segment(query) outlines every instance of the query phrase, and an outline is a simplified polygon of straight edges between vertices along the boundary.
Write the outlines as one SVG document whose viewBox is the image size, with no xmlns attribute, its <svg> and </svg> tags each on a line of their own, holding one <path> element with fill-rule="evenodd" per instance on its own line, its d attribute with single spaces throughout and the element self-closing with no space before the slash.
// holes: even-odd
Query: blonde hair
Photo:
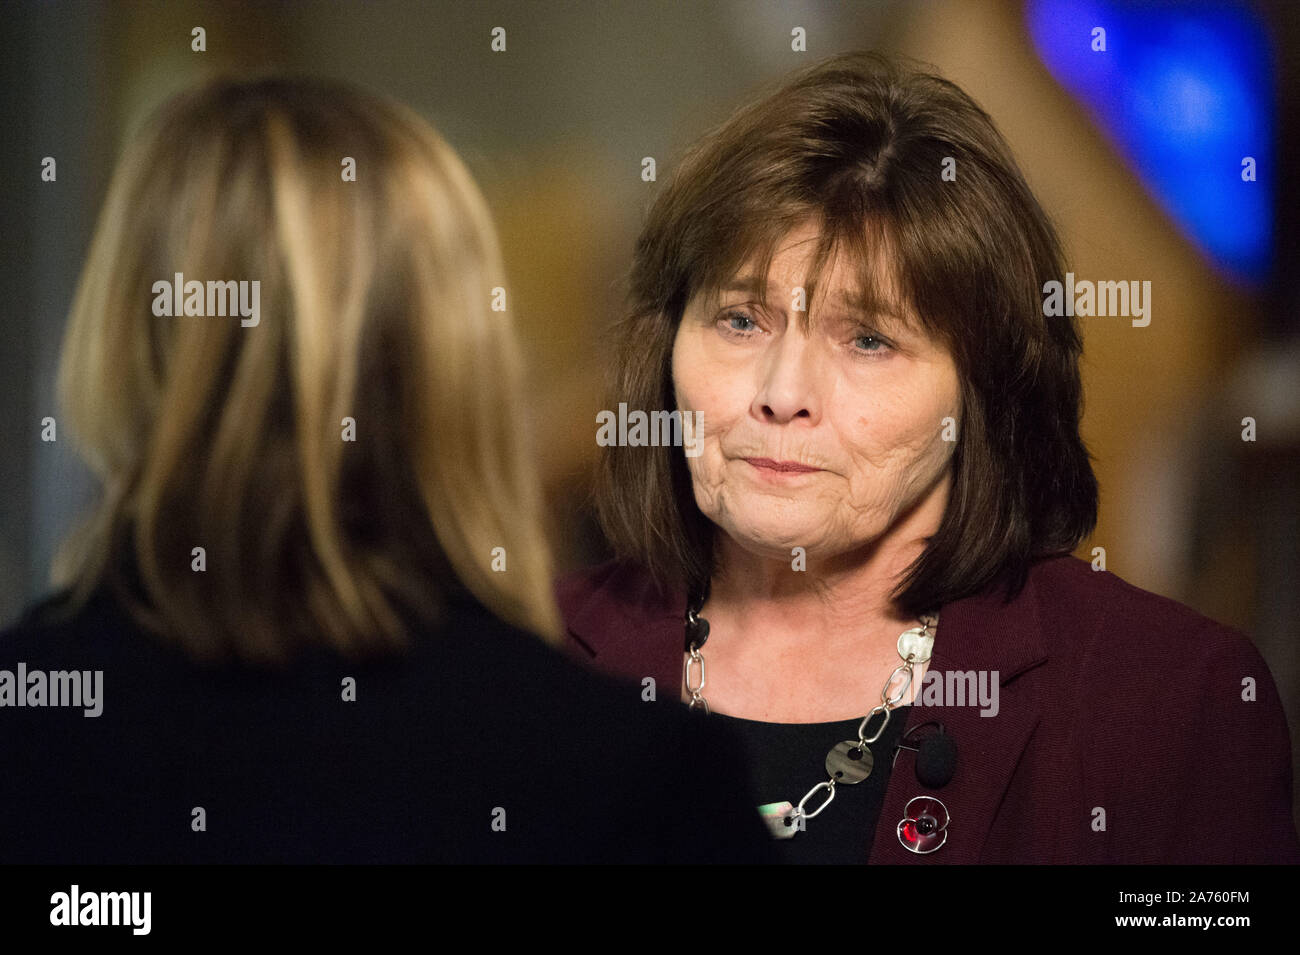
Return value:
<svg viewBox="0 0 1300 955">
<path fill-rule="evenodd" d="M 153 114 L 129 146 L 115 172 L 73 303 L 59 371 L 59 395 L 79 448 L 103 481 L 103 500 L 55 563 L 55 583 L 72 588 L 72 609 L 108 583 L 140 624 L 202 658 L 234 654 L 248 661 L 281 662 L 299 644 L 325 644 L 347 654 L 405 647 L 410 614 L 434 620 L 450 594 L 464 588 L 499 616 L 554 643 L 559 633 L 538 489 L 525 445 L 521 363 L 510 319 L 492 308 L 494 290 L 505 285 L 499 247 L 486 203 L 455 152 L 413 111 L 349 87 L 321 81 L 276 79 L 253 82 L 215 81 L 175 97 Z M 236 317 L 153 315 L 154 284 L 178 273 L 187 281 L 259 280 L 261 316 L 253 327 Z M 205 548 L 206 573 L 193 566 L 195 547 Z M 344 181 L 345 158 L 355 161 L 355 181 Z M 355 440 L 344 440 L 345 417 L 355 421 Z"/>
</svg>

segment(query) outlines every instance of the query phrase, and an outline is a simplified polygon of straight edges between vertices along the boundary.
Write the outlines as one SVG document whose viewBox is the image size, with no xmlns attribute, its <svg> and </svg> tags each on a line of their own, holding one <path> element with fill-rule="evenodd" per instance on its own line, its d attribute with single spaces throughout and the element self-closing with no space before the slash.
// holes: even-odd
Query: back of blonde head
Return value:
<svg viewBox="0 0 1300 955">
<path fill-rule="evenodd" d="M 521 366 L 508 314 L 492 310 L 493 290 L 506 284 L 487 204 L 457 156 L 416 113 L 350 88 L 314 81 L 268 80 L 254 83 L 214 82 L 168 101 L 132 140 L 115 173 L 73 304 L 59 374 L 60 401 L 79 448 L 103 481 L 103 500 L 55 564 L 55 583 L 73 586 L 75 607 L 100 585 L 110 586 L 143 626 L 201 658 L 233 654 L 251 662 L 285 660 L 297 644 L 325 644 L 345 653 L 398 648 L 407 641 L 406 614 L 435 618 L 446 594 L 461 584 L 499 616 L 553 640 L 558 630 L 536 486 L 524 443 Z M 236 316 L 154 315 L 154 284 L 179 274 L 187 281 L 259 281 L 261 315 L 254 326 Z M 355 162 L 355 182 L 344 178 L 345 158 Z"/>
</svg>

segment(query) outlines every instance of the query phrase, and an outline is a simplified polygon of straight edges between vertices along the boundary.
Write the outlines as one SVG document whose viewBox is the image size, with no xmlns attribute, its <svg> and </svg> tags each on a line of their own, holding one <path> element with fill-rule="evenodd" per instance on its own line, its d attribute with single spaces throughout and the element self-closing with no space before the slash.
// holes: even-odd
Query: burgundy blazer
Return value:
<svg viewBox="0 0 1300 955">
<path fill-rule="evenodd" d="M 1285 715 L 1267 665 L 1247 637 L 1174 601 L 1142 590 L 1071 555 L 1036 561 L 1024 590 L 1008 602 L 993 589 L 942 607 L 929 669 L 998 671 L 998 714 L 981 717 L 979 706 L 911 706 L 905 731 L 929 720 L 940 720 L 958 748 L 955 775 L 942 789 L 929 790 L 916 780 L 914 751 L 902 750 L 891 773 L 868 861 L 872 863 L 1300 863 L 1300 845 L 1292 813 L 1291 749 Z M 685 594 L 661 592 L 636 566 L 613 562 L 562 578 L 556 591 L 573 655 L 612 675 L 638 681 L 653 676 L 659 701 L 681 706 Z M 950 813 L 947 843 L 929 855 L 917 855 L 902 847 L 895 832 L 909 798 L 926 793 L 940 797 Z M 1243 700 L 1245 678 L 1254 679 L 1254 701 Z"/>
</svg>

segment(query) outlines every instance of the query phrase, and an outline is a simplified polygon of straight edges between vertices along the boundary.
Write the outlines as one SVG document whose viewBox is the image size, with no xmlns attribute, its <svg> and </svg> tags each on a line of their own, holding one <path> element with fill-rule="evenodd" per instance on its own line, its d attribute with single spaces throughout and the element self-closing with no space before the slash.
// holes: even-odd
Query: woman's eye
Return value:
<svg viewBox="0 0 1300 955">
<path fill-rule="evenodd" d="M 726 331 L 742 336 L 751 333 L 759 328 L 756 322 L 747 314 L 737 311 L 730 311 L 723 314 L 718 320 L 721 327 Z"/>
<path fill-rule="evenodd" d="M 853 342 L 855 350 L 872 355 L 882 354 L 888 351 L 891 347 L 885 340 L 874 334 L 864 333 L 855 337 Z"/>
</svg>

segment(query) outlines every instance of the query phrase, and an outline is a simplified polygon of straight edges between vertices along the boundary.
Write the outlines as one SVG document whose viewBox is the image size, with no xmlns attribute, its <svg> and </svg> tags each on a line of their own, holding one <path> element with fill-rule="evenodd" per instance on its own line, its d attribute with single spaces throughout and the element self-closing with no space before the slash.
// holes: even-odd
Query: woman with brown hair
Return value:
<svg viewBox="0 0 1300 955">
<path fill-rule="evenodd" d="M 989 117 L 951 82 L 871 54 L 844 54 L 803 70 L 738 111 L 691 149 L 655 201 L 636 247 L 628 315 L 617 327 L 609 406 L 677 415 L 680 448 L 647 441 L 603 448 L 597 489 L 600 517 L 619 559 L 560 582 L 561 607 L 574 651 L 608 672 L 680 687 L 680 699 L 745 734 L 767 822 L 791 862 L 1300 862 L 1291 806 L 1290 744 L 1276 688 L 1262 659 L 1245 636 L 1070 556 L 1095 525 L 1098 489 L 1080 433 L 1080 339 L 1074 318 L 1045 315 L 1044 286 L 1066 275 L 1057 237 Z"/>
<path fill-rule="evenodd" d="M 209 83 L 167 101 L 130 143 L 113 179 L 71 312 L 59 377 L 65 427 L 103 480 L 103 499 L 61 563 L 58 592 L 0 637 L 0 859 L 31 862 L 304 861 L 563 861 L 764 859 L 762 825 L 735 809 L 744 770 L 725 734 L 701 739 L 684 714 L 658 714 L 630 690 L 597 681 L 544 644 L 559 640 L 537 490 L 524 441 L 522 371 L 509 314 L 491 307 L 507 283 L 487 205 L 452 149 L 414 112 L 335 82 L 276 80 Z M 662 810 L 694 794 L 702 778 L 702 808 L 685 821 Z"/>
</svg>

